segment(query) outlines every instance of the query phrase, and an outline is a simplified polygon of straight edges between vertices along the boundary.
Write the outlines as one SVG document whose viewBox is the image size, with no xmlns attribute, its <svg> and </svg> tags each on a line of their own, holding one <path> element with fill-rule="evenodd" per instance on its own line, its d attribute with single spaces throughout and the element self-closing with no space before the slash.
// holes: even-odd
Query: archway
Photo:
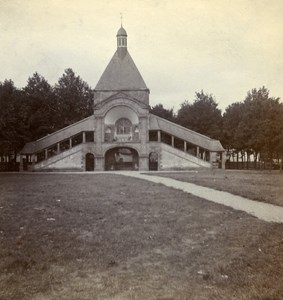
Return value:
<svg viewBox="0 0 283 300">
<path fill-rule="evenodd" d="M 158 153 L 154 152 L 151 152 L 149 155 L 149 170 L 157 171 L 158 169 Z"/>
<path fill-rule="evenodd" d="M 110 149 L 106 152 L 105 157 L 105 170 L 138 170 L 138 166 L 139 156 L 137 151 L 131 148 L 127 147 L 118 147 Z"/>
<path fill-rule="evenodd" d="M 91 153 L 87 153 L 85 159 L 85 170 L 88 171 L 94 171 L 95 165 L 95 159 L 93 154 Z"/>
</svg>

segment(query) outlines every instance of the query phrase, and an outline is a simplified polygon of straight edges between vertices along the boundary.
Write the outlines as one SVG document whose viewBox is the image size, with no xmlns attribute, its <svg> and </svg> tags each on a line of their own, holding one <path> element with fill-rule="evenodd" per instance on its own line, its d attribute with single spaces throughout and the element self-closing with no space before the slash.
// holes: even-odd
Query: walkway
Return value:
<svg viewBox="0 0 283 300">
<path fill-rule="evenodd" d="M 82 174 L 86 175 L 101 174 L 114 174 L 128 176 L 137 178 L 153 182 L 162 184 L 166 186 L 181 190 L 185 192 L 213 202 L 227 206 L 237 210 L 243 211 L 265 221 L 270 222 L 283 223 L 283 207 L 278 206 L 249 199 L 226 192 L 220 191 L 190 183 L 184 182 L 169 178 L 162 177 L 146 174 L 145 172 L 133 171 L 103 171 L 99 172 L 95 171 L 96 172 L 51 172 L 53 173 L 40 172 L 38 173 L 24 172 L 20 174 L 39 174 L 43 175 L 50 174 Z"/>
<path fill-rule="evenodd" d="M 144 173 L 135 172 L 131 171 L 132 172 L 119 172 L 118 174 L 137 178 L 153 182 L 162 184 L 166 186 L 181 190 L 185 192 L 216 203 L 231 207 L 237 210 L 243 211 L 265 221 L 270 222 L 283 223 L 283 207 L 278 206 L 270 204 L 247 199 L 243 197 L 234 195 L 230 193 L 216 190 L 210 188 L 204 187 L 190 183 L 180 181 L 173 179 L 151 175 L 147 175 Z"/>
</svg>

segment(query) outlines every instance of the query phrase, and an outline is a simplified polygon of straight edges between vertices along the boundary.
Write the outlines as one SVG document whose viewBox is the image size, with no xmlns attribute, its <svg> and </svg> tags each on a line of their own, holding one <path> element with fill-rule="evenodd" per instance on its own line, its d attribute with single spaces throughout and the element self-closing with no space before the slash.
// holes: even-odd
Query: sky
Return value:
<svg viewBox="0 0 283 300">
<path fill-rule="evenodd" d="M 72 68 L 76 74 L 94 88 L 116 49 L 116 34 L 121 24 L 120 14 L 123 14 L 123 25 L 128 35 L 128 49 L 150 91 L 150 105 L 162 104 L 167 108 L 172 108 L 177 111 L 185 100 L 193 102 L 196 92 L 203 91 L 214 96 L 222 112 L 232 103 L 244 100 L 249 90 L 264 86 L 270 90 L 270 96 L 283 98 L 283 0 L 277 0 L 162 0 L 51 0 L 0 0 L 0 82 L 11 78 L 19 89 L 27 84 L 27 79 L 37 72 L 51 84 L 55 84 L 67 68 Z"/>
</svg>

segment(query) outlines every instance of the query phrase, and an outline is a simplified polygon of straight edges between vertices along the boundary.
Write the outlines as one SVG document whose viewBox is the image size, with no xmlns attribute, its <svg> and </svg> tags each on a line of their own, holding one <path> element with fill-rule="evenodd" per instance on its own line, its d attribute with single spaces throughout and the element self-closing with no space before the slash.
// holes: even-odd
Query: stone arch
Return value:
<svg viewBox="0 0 283 300">
<path fill-rule="evenodd" d="M 95 167 L 95 157 L 93 153 L 88 152 L 87 154 L 86 152 L 85 159 L 85 171 L 94 171 Z"/>
<path fill-rule="evenodd" d="M 138 111 L 131 106 L 123 104 L 119 105 L 115 105 L 111 107 L 105 112 L 104 117 L 104 123 L 107 124 L 113 124 L 120 118 L 126 118 L 130 120 L 133 124 L 138 124 L 139 122 Z"/>
<path fill-rule="evenodd" d="M 117 95 L 117 97 L 115 96 L 109 98 L 105 100 L 100 103 L 100 108 L 102 115 L 106 116 L 105 115 L 110 109 L 116 106 L 126 106 L 132 109 L 138 114 L 141 109 L 144 110 L 148 110 L 149 108 L 149 106 L 137 100 L 126 95 Z"/>
<path fill-rule="evenodd" d="M 126 147 L 115 147 L 108 149 L 105 153 L 105 170 L 138 170 L 139 168 L 139 155 L 137 150 L 131 147 L 124 146 Z"/>
</svg>

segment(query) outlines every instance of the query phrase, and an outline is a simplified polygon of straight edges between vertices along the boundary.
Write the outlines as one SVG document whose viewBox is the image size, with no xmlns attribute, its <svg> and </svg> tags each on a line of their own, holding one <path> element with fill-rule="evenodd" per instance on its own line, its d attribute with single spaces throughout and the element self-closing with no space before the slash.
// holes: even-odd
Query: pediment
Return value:
<svg viewBox="0 0 283 300">
<path fill-rule="evenodd" d="M 149 106 L 143 102 L 129 95 L 126 92 L 120 91 L 112 95 L 95 105 L 95 109 L 97 110 L 102 108 L 103 106 L 108 105 L 109 105 L 110 102 L 114 102 L 112 103 L 115 104 L 118 102 L 122 102 L 124 100 L 128 102 L 126 103 L 132 102 L 145 109 L 149 108 Z"/>
</svg>

